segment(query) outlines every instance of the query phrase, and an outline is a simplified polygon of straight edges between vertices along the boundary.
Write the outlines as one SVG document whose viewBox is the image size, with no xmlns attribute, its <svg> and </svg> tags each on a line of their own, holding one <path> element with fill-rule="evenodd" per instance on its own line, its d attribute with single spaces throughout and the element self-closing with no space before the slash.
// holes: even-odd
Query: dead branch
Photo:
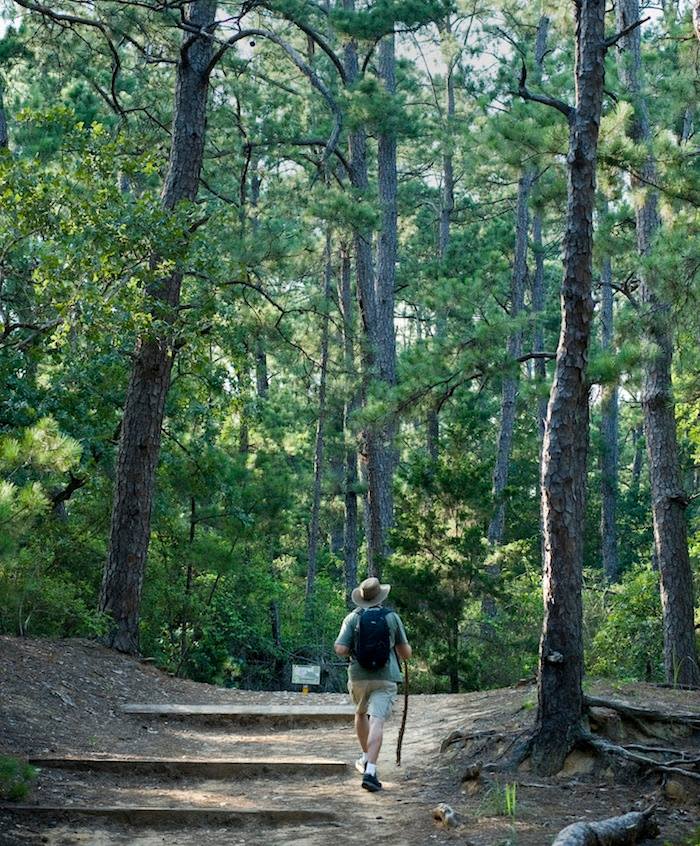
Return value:
<svg viewBox="0 0 700 846">
<path fill-rule="evenodd" d="M 559 833 L 551 846 L 623 846 L 627 844 L 634 844 L 646 838 L 655 836 L 660 832 L 652 814 L 652 810 L 641 812 L 632 812 L 616 817 L 591 823 L 581 822 L 568 826 Z"/>
<path fill-rule="evenodd" d="M 638 20 L 633 23 L 622 30 L 616 33 L 607 39 L 606 38 L 605 45 L 606 49 L 612 47 L 620 40 L 642 25 L 650 20 L 650 16 L 645 18 Z"/>
<path fill-rule="evenodd" d="M 514 96 L 518 96 L 525 100 L 539 103 L 555 109 L 563 114 L 567 119 L 567 121 L 571 121 L 575 113 L 575 109 L 568 104 L 556 98 L 533 93 L 526 87 L 527 74 L 527 70 L 524 62 L 523 62 L 517 91 L 508 92 Z"/>
</svg>

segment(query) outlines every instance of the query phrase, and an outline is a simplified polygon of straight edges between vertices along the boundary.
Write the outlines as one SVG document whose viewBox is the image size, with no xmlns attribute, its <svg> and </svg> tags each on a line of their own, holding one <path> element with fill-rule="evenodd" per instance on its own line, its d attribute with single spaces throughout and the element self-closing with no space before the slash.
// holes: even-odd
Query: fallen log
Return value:
<svg viewBox="0 0 700 846">
<path fill-rule="evenodd" d="M 631 705 L 629 703 L 592 696 L 584 696 L 584 703 L 585 707 L 602 707 L 612 709 L 632 720 L 648 720 L 657 722 L 686 724 L 700 730 L 700 712 L 664 712 L 652 709 Z"/>
<path fill-rule="evenodd" d="M 559 833 L 551 846 L 626 846 L 637 843 L 646 838 L 655 837 L 659 832 L 658 826 L 655 821 L 651 811 L 631 812 L 624 815 L 590 823 L 580 822 L 568 826 Z"/>
</svg>

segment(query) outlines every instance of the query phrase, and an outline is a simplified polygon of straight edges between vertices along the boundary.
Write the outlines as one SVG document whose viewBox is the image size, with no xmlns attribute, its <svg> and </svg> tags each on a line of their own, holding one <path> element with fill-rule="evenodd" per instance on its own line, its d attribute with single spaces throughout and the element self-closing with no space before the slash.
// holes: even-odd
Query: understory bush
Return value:
<svg viewBox="0 0 700 846">
<path fill-rule="evenodd" d="M 619 583 L 598 591 L 588 590 L 586 594 L 586 610 L 588 635 L 587 668 L 591 674 L 610 678 L 655 681 L 663 681 L 663 637 L 658 575 L 650 566 L 638 566 L 625 573 Z"/>
<path fill-rule="evenodd" d="M 34 767 L 13 757 L 0 756 L 0 799 L 12 801 L 20 801 L 27 797 L 38 772 Z"/>
</svg>

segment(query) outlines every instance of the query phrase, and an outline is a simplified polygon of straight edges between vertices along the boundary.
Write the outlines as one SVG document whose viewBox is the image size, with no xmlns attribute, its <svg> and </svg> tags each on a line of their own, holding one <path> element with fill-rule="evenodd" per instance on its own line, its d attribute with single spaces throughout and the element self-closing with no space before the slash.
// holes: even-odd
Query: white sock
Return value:
<svg viewBox="0 0 700 846">
<path fill-rule="evenodd" d="M 368 762 L 367 761 L 365 772 L 370 775 L 375 776 L 376 776 L 376 764 Z"/>
<path fill-rule="evenodd" d="M 362 763 L 365 764 L 367 763 L 368 757 L 366 752 L 363 752 L 361 757 L 362 759 Z"/>
</svg>

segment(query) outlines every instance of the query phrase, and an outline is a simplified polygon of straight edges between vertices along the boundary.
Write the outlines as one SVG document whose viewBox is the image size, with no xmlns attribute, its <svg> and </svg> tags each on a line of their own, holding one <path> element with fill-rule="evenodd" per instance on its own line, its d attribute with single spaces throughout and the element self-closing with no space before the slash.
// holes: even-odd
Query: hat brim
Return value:
<svg viewBox="0 0 700 846">
<path fill-rule="evenodd" d="M 376 597 L 370 600 L 365 600 L 362 596 L 361 591 L 359 586 L 354 589 L 351 594 L 351 600 L 356 606 L 364 608 L 369 608 L 383 603 L 387 597 L 392 586 L 388 584 L 380 584 L 380 589 Z"/>
</svg>

